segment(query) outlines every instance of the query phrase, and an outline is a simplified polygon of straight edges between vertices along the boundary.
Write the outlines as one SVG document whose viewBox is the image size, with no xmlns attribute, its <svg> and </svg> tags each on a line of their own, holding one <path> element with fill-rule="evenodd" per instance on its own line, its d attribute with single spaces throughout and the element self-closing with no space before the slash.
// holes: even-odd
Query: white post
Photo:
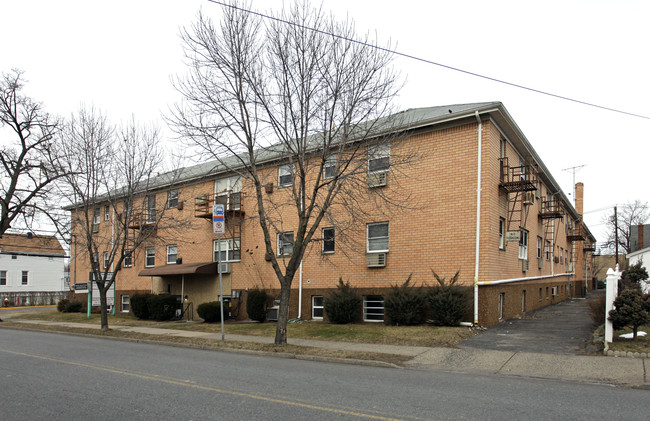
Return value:
<svg viewBox="0 0 650 421">
<path fill-rule="evenodd" d="M 618 282 L 621 276 L 618 265 L 616 265 L 616 269 L 609 268 L 607 272 L 606 285 L 605 322 L 605 345 L 607 348 L 607 343 L 613 342 L 613 325 L 609 318 L 609 312 L 614 308 L 613 303 L 617 296 L 618 288 Z"/>
</svg>

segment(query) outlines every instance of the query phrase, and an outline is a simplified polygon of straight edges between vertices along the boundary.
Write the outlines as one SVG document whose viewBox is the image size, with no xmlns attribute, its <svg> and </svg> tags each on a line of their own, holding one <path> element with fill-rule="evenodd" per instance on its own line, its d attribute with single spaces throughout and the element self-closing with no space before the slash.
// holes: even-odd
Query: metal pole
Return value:
<svg viewBox="0 0 650 421">
<path fill-rule="evenodd" d="M 184 274 L 182 274 L 182 278 L 181 295 L 181 316 L 183 320 L 184 318 L 185 305 L 184 296 L 185 298 L 184 291 Z"/>
<path fill-rule="evenodd" d="M 220 242 L 221 235 L 220 233 L 217 234 L 218 248 L 217 270 L 219 274 L 220 296 L 220 302 L 221 324 L 221 337 L 222 343 L 225 343 L 225 334 L 224 321 L 223 298 L 223 290 L 222 273 L 220 269 L 221 261 L 221 240 Z"/>
<path fill-rule="evenodd" d="M 617 206 L 615 206 L 614 209 L 614 224 L 615 232 L 614 236 L 615 242 L 615 261 L 617 266 L 619 263 L 619 258 L 618 254 L 619 254 L 618 248 L 619 244 L 618 238 L 618 234 L 617 213 Z"/>
</svg>

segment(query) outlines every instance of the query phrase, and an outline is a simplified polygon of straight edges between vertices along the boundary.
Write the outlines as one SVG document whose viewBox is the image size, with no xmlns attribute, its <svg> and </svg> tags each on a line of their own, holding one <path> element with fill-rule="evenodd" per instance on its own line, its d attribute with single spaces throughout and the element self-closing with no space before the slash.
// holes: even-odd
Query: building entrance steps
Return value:
<svg viewBox="0 0 650 421">
<path fill-rule="evenodd" d="M 586 348 L 591 342 L 593 332 L 596 327 L 591 319 L 587 299 L 574 298 L 541 308 L 535 311 L 527 313 L 520 319 L 509 319 L 463 342 L 459 347 L 521 352 L 573 355 L 579 355 L 587 353 Z M 596 291 L 589 294 L 598 294 L 602 292 Z"/>
</svg>

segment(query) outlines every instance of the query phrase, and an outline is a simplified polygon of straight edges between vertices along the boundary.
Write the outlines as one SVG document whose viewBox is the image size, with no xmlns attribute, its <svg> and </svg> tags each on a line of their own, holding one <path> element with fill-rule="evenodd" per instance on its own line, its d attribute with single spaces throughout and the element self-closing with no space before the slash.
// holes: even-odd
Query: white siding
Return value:
<svg viewBox="0 0 650 421">
<path fill-rule="evenodd" d="M 52 292 L 65 290 L 64 275 L 64 259 L 61 257 L 48 257 L 16 255 L 14 260 L 11 255 L 5 254 L 0 254 L 0 271 L 7 271 L 7 285 L 0 285 L 0 294 L 4 292 Z M 22 285 L 22 271 L 29 271 L 29 276 L 28 285 Z"/>
</svg>

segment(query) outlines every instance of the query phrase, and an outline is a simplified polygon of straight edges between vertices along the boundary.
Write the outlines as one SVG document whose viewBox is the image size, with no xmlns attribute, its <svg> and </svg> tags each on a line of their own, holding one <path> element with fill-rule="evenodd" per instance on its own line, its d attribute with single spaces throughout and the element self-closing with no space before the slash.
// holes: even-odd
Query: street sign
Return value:
<svg viewBox="0 0 650 421">
<path fill-rule="evenodd" d="M 75 292 L 82 293 L 87 293 L 88 291 L 88 283 L 86 282 L 82 283 L 74 283 L 74 288 Z"/>
<path fill-rule="evenodd" d="M 220 204 L 214 204 L 213 207 L 213 232 L 216 234 L 225 234 L 225 224 L 224 209 L 224 205 Z"/>
</svg>

